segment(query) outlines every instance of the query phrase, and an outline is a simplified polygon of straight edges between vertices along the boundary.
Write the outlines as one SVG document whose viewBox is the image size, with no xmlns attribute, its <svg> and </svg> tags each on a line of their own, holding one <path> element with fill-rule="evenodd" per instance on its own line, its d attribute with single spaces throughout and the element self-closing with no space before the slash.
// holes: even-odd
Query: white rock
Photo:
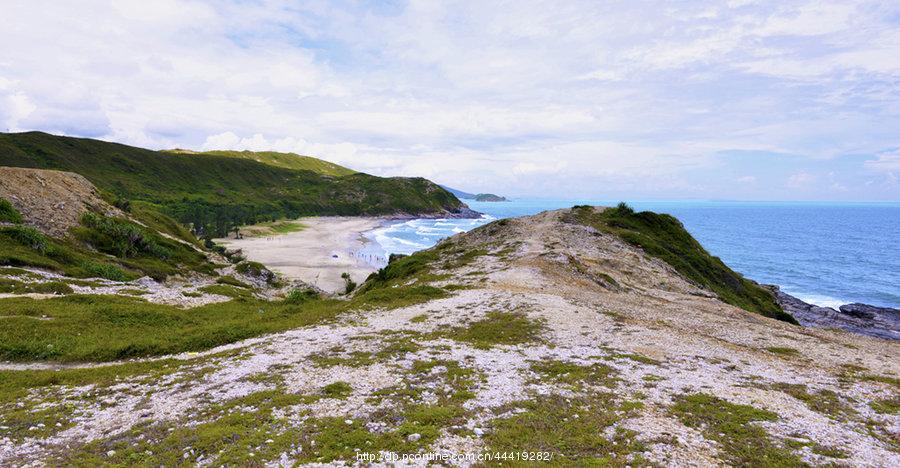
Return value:
<svg viewBox="0 0 900 468">
<path fill-rule="evenodd" d="M 476 428 L 473 429 L 473 433 L 474 432 L 476 436 L 480 437 L 484 435 L 484 430 L 476 427 Z"/>
<path fill-rule="evenodd" d="M 414 433 L 407 436 L 407 441 L 411 442 L 415 442 L 421 439 L 421 435 L 417 433 Z"/>
</svg>

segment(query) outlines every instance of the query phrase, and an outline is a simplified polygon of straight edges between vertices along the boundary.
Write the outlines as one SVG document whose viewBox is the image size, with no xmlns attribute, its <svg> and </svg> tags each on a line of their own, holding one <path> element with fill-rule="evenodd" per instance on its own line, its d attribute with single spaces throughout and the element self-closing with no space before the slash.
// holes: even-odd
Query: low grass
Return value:
<svg viewBox="0 0 900 468">
<path fill-rule="evenodd" d="M 253 298 L 252 290 L 248 289 L 245 287 L 238 287 L 228 284 L 217 284 L 213 285 L 210 285 L 198 288 L 197 290 L 205 293 L 219 295 L 236 299 L 248 300 Z"/>
<path fill-rule="evenodd" d="M 597 212 L 590 206 L 575 206 L 566 221 L 593 227 L 600 231 L 615 235 L 631 245 L 641 248 L 646 253 L 667 263 L 686 278 L 714 292 L 725 302 L 750 311 L 791 323 L 797 324 L 796 320 L 778 305 L 772 293 L 733 271 L 718 258 L 709 254 L 697 240 L 693 238 L 677 219 L 669 215 L 650 212 L 636 212 L 623 203 L 616 207 Z"/>
<path fill-rule="evenodd" d="M 882 414 L 888 414 L 895 415 L 900 414 L 900 395 L 896 395 L 890 398 L 872 401 L 868 405 L 876 412 Z"/>
<path fill-rule="evenodd" d="M 216 283 L 225 285 L 229 285 L 241 288 L 247 289 L 251 289 L 251 286 L 241 281 L 230 275 L 222 276 L 216 279 Z"/>
<path fill-rule="evenodd" d="M 294 450 L 301 441 L 302 431 L 292 427 L 286 418 L 275 416 L 275 410 L 310 401 L 312 397 L 287 393 L 280 389 L 257 392 L 216 405 L 193 417 L 203 422 L 190 425 L 180 422 L 144 423 L 111 438 L 97 440 L 59 453 L 50 464 L 60 466 L 179 466 L 196 463 L 200 457 L 215 458 L 217 463 L 224 466 L 244 466 L 261 464 L 256 460 L 275 459 L 282 452 Z"/>
<path fill-rule="evenodd" d="M 567 361 L 551 360 L 530 363 L 530 367 L 532 371 L 540 375 L 542 379 L 555 383 L 561 383 L 579 389 L 586 385 L 600 385 L 613 388 L 618 380 L 615 376 L 619 373 L 613 368 L 604 364 L 596 363 L 589 365 L 582 365 Z"/>
<path fill-rule="evenodd" d="M 345 399 L 352 394 L 352 387 L 348 382 L 338 381 L 323 387 L 321 393 L 325 398 Z"/>
<path fill-rule="evenodd" d="M 824 446 L 814 441 L 808 440 L 787 439 L 784 441 L 786 446 L 795 449 L 801 449 L 808 446 L 813 454 L 839 459 L 843 459 L 849 456 L 845 451 L 837 448 Z"/>
<path fill-rule="evenodd" d="M 700 393 L 679 396 L 670 410 L 677 417 L 687 426 L 701 431 L 705 437 L 718 442 L 719 456 L 729 465 L 745 467 L 798 467 L 807 465 L 789 449 L 776 444 L 765 429 L 753 423 L 763 421 L 774 421 L 778 419 L 775 413 L 745 405 L 734 404 L 710 395 Z"/>
<path fill-rule="evenodd" d="M 0 267 L 0 275 L 6 276 L 10 276 L 19 277 L 27 279 L 41 279 L 42 275 L 37 274 L 21 268 L 11 267 Z"/>
<path fill-rule="evenodd" d="M 857 414 L 853 407 L 846 403 L 834 392 L 830 390 L 821 390 L 817 392 L 810 392 L 806 386 L 802 384 L 773 383 L 771 387 L 776 390 L 781 391 L 805 403 L 810 409 L 819 413 L 835 419 L 846 419 Z"/>
<path fill-rule="evenodd" d="M 406 287 L 396 287 L 373 289 L 369 289 L 362 293 L 357 293 L 350 302 L 353 306 L 363 309 L 390 308 L 403 307 L 446 297 L 448 296 L 447 291 L 441 288 L 425 285 L 418 285 Z"/>
<path fill-rule="evenodd" d="M 774 354 L 785 357 L 792 357 L 799 356 L 800 352 L 796 349 L 788 347 L 767 347 L 766 350 Z"/>
<path fill-rule="evenodd" d="M 21 361 L 45 360 L 66 362 L 77 361 L 105 361 L 201 350 L 263 334 L 325 322 L 346 311 L 375 308 L 390 309 L 418 303 L 445 296 L 446 292 L 438 288 L 419 286 L 373 289 L 348 301 L 319 298 L 315 292 L 300 290 L 279 301 L 265 301 L 254 298 L 250 290 L 227 285 L 218 284 L 202 287 L 200 291 L 235 298 L 227 302 L 206 305 L 186 310 L 174 306 L 150 303 L 138 297 L 102 295 L 72 295 L 42 300 L 26 298 L 4 298 L 0 301 L 0 360 Z M 48 320 L 34 320 L 45 315 Z"/>
<path fill-rule="evenodd" d="M 524 313 L 516 312 L 491 311 L 486 314 L 485 318 L 470 323 L 465 326 L 453 328 L 446 333 L 446 337 L 462 342 L 468 343 L 479 349 L 488 349 L 497 345 L 513 345 L 540 342 L 541 334 L 545 327 L 543 323 L 529 318 Z"/>
<path fill-rule="evenodd" d="M 0 293 L 23 294 L 31 293 L 46 294 L 60 294 L 58 295 L 73 294 L 73 289 L 67 284 L 59 281 L 37 283 L 33 282 L 23 282 L 11 279 L 4 278 L 0 278 Z"/>
<path fill-rule="evenodd" d="M 109 386 L 134 377 L 143 376 L 158 376 L 176 371 L 183 365 L 189 364 L 192 362 L 172 359 L 162 359 L 153 361 L 135 362 L 89 368 L 77 368 L 46 370 L 0 370 L 0 404 L 14 403 L 21 400 L 32 390 L 54 386 L 69 387 L 92 385 L 97 388 Z"/>
<path fill-rule="evenodd" d="M 485 452 L 496 453 L 544 452 L 550 455 L 550 459 L 527 461 L 513 459 L 509 460 L 495 460 L 491 462 L 509 466 L 535 465 L 572 466 L 652 466 L 640 455 L 646 449 L 635 437 L 635 432 L 618 427 L 608 437 L 607 432 L 617 423 L 634 415 L 639 405 L 618 401 L 611 393 L 594 393 L 588 396 L 565 397 L 558 395 L 538 396 L 531 399 L 514 403 L 501 409 L 516 411 L 512 416 L 497 418 L 490 422 L 490 430 L 485 437 Z"/>
<path fill-rule="evenodd" d="M 265 237 L 274 236 L 303 231 L 309 226 L 297 221 L 281 220 L 279 221 L 271 221 L 240 227 L 239 230 L 240 234 L 245 237 Z"/>
<path fill-rule="evenodd" d="M 22 361 L 33 360 L 66 361 L 106 361 L 145 356 L 153 356 L 186 351 L 198 351 L 266 333 L 319 323 L 332 319 L 346 309 L 339 301 L 317 300 L 298 305 L 252 300 L 217 303 L 186 310 L 173 306 L 149 303 L 137 297 L 91 295 L 72 295 L 63 297 L 41 300 L 14 298 L 0 300 L 0 315 L 7 316 L 0 323 L 0 360 Z M 31 318 L 45 316 L 50 320 L 35 320 Z"/>
</svg>

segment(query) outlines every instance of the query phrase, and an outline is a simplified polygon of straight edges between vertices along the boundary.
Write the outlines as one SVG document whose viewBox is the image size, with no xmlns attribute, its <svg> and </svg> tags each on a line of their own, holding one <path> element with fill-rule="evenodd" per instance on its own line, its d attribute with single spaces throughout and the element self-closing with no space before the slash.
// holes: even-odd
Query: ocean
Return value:
<svg viewBox="0 0 900 468">
<path fill-rule="evenodd" d="M 688 201 L 629 201 L 635 209 L 668 213 L 678 218 L 709 252 L 719 257 L 733 269 L 758 282 L 778 285 L 786 292 L 814 304 L 831 307 L 853 302 L 900 308 L 900 203 L 831 203 Z M 393 223 L 366 233 L 379 257 L 383 258 L 392 253 L 408 254 L 431 247 L 443 238 L 472 229 L 497 219 L 534 214 L 546 210 L 570 207 L 577 204 L 614 205 L 618 201 L 523 199 L 507 202 L 467 202 L 471 208 L 485 214 L 481 219 L 417 219 Z"/>
</svg>

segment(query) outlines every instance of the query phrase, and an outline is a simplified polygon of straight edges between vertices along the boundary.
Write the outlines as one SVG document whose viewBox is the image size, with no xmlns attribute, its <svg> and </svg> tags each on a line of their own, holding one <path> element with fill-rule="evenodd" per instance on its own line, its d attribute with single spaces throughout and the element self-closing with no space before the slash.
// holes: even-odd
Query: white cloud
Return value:
<svg viewBox="0 0 900 468">
<path fill-rule="evenodd" d="M 501 5 L 461 1 L 385 5 L 367 3 L 199 0 L 46 2 L 4 1 L 0 56 L 0 125 L 11 130 L 39 130 L 98 137 L 148 147 L 267 149 L 313 155 L 377 174 L 424 175 L 475 190 L 499 187 L 514 195 L 548 194 L 558 189 L 602 197 L 611 185 L 660 197 L 703 196 L 767 196 L 802 168 L 781 158 L 755 172 L 719 156 L 730 149 L 799 154 L 820 174 L 842 154 L 875 155 L 858 161 L 844 183 L 849 197 L 868 197 L 851 178 L 872 171 L 896 173 L 894 158 L 880 152 L 900 145 L 895 129 L 900 127 L 900 58 L 899 5 L 872 0 L 785 2 L 770 1 L 624 2 L 573 1 L 552 4 L 527 0 Z M 796 178 L 779 197 L 806 196 L 808 183 Z M 878 189 L 882 198 L 900 197 L 895 186 Z"/>
<path fill-rule="evenodd" d="M 814 175 L 807 172 L 802 171 L 789 176 L 787 182 L 787 186 L 793 188 L 803 188 L 808 186 L 817 180 L 817 176 Z"/>
<path fill-rule="evenodd" d="M 867 160 L 864 164 L 866 168 L 877 171 L 890 173 L 895 172 L 900 173 L 900 150 L 889 153 L 881 154 L 874 160 Z"/>
</svg>

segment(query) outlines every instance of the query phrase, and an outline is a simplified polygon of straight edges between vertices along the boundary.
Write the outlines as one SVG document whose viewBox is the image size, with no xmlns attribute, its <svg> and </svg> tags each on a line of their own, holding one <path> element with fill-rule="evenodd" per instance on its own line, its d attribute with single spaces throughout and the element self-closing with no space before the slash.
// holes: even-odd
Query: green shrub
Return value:
<svg viewBox="0 0 900 468">
<path fill-rule="evenodd" d="M 345 282 L 345 294 L 349 294 L 353 292 L 357 285 L 351 278 L 350 274 L 347 272 L 342 273 L 341 277 Z"/>
<path fill-rule="evenodd" d="M 254 261 L 242 261 L 236 265 L 235 270 L 239 273 L 264 280 L 268 284 L 273 285 L 277 283 L 278 279 L 276 275 L 262 264 Z"/>
<path fill-rule="evenodd" d="M 47 253 L 50 244 L 46 236 L 34 228 L 20 225 L 1 228 L 8 236 L 25 246 L 42 253 Z"/>
<path fill-rule="evenodd" d="M 314 299 L 318 298 L 318 294 L 315 290 L 309 289 L 301 289 L 297 288 L 292 290 L 288 292 L 283 301 L 284 303 L 289 304 L 298 305 Z"/>
<path fill-rule="evenodd" d="M 23 222 L 22 216 L 8 200 L 0 198 L 0 222 L 7 222 L 15 224 L 19 224 Z"/>
<path fill-rule="evenodd" d="M 169 250 L 160 245 L 154 237 L 143 228 L 129 221 L 105 216 L 90 212 L 85 212 L 81 220 L 83 225 L 91 229 L 90 236 L 91 243 L 100 250 L 110 253 L 122 258 L 132 257 L 142 254 L 161 259 L 168 259 L 171 254 Z"/>
<path fill-rule="evenodd" d="M 85 262 L 82 266 L 89 276 L 102 278 L 114 281 L 125 281 L 129 279 L 128 275 L 120 268 L 110 264 L 90 262 Z"/>
</svg>

